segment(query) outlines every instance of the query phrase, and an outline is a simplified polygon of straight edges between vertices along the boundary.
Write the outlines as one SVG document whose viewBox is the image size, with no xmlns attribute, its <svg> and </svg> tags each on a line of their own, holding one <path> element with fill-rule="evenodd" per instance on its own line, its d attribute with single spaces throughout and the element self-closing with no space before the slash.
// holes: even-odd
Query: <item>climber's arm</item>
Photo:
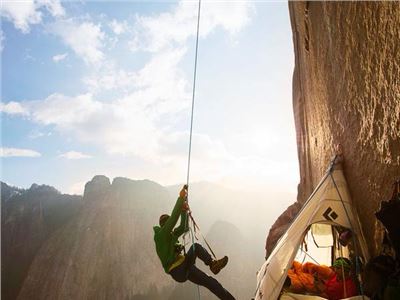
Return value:
<svg viewBox="0 0 400 300">
<path fill-rule="evenodd" d="M 183 234 L 189 230 L 188 221 L 188 213 L 185 209 L 185 211 L 182 211 L 181 216 L 181 222 L 179 226 L 174 231 L 174 235 L 177 237 L 181 236 Z"/>
<path fill-rule="evenodd" d="M 162 228 L 162 230 L 164 230 L 171 233 L 176 224 L 182 211 L 187 195 L 187 190 L 185 189 L 186 185 L 181 191 L 179 196 L 174 207 L 170 217 L 168 219 Z"/>
</svg>

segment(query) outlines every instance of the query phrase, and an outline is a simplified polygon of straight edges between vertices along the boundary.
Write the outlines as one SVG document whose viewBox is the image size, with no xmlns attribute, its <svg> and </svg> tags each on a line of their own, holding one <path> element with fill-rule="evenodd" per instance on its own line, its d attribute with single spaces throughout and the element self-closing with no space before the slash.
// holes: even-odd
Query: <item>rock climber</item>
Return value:
<svg viewBox="0 0 400 300">
<path fill-rule="evenodd" d="M 197 257 L 204 262 L 210 269 L 212 273 L 217 274 L 225 267 L 228 262 L 228 257 L 226 256 L 215 261 L 204 247 L 195 242 L 190 248 L 186 254 L 182 254 L 184 247 L 179 243 L 178 238 L 188 230 L 188 218 L 189 206 L 187 202 L 187 184 L 182 189 L 170 216 L 166 214 L 161 215 L 159 219 L 159 226 L 154 226 L 154 238 L 157 254 L 166 273 L 170 275 L 176 282 L 184 282 L 188 280 L 194 283 L 205 287 L 208 289 L 220 299 L 227 300 L 234 300 L 235 298 L 214 278 L 206 274 L 195 266 L 195 261 Z M 175 228 L 180 216 L 181 221 L 179 226 Z"/>
</svg>

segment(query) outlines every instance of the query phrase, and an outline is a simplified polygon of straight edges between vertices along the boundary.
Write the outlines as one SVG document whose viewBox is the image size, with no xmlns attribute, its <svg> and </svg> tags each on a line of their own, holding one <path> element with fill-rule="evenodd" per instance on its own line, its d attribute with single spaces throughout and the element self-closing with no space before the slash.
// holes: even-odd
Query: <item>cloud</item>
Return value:
<svg viewBox="0 0 400 300">
<path fill-rule="evenodd" d="M 78 126 L 86 121 L 89 117 L 102 109 L 102 103 L 94 101 L 93 100 L 90 94 L 85 94 L 74 97 L 70 97 L 59 94 L 53 94 L 43 100 L 35 101 L 29 101 L 21 103 L 25 111 L 29 112 L 29 117 L 34 121 L 46 125 L 55 125 L 61 128 L 69 129 L 74 126 Z"/>
<path fill-rule="evenodd" d="M 7 0 L 2 2 L 1 15 L 13 23 L 15 27 L 20 30 L 24 33 L 29 33 L 30 29 L 30 25 L 38 24 L 42 22 L 43 8 L 47 10 L 53 17 L 58 17 L 63 16 L 65 12 L 59 0 L 31 0 L 17 1 Z"/>
<path fill-rule="evenodd" d="M 128 24 L 126 21 L 120 22 L 114 19 L 109 24 L 110 27 L 113 32 L 117 35 L 119 35 L 125 33 L 129 28 Z"/>
<path fill-rule="evenodd" d="M 154 16 L 136 16 L 135 33 L 131 45 L 132 50 L 141 50 L 153 52 L 161 51 L 163 49 L 173 47 L 184 44 L 188 39 L 196 34 L 197 18 L 197 4 L 192 2 L 187 2 L 181 1 L 172 12 L 164 13 Z M 218 27 L 222 28 L 232 35 L 236 33 L 249 23 L 251 14 L 254 10 L 254 6 L 249 2 L 230 1 L 232 2 L 219 1 L 215 2 L 206 2 L 202 4 L 200 30 L 200 36 L 205 37 Z"/>
<path fill-rule="evenodd" d="M 42 132 L 37 130 L 33 130 L 33 131 L 29 133 L 28 138 L 31 139 L 36 139 L 44 137 L 48 137 L 52 135 L 52 132 Z"/>
<path fill-rule="evenodd" d="M 60 155 L 59 156 L 59 157 L 68 159 L 72 160 L 76 160 L 83 159 L 92 158 L 92 156 L 79 152 L 75 151 L 71 151 L 64 153 Z"/>
<path fill-rule="evenodd" d="M 29 52 L 28 50 L 27 53 L 26 52 L 23 58 L 24 61 L 33 62 L 37 61 L 36 60 L 36 58 L 32 56 Z"/>
<path fill-rule="evenodd" d="M 206 178 L 212 181 L 228 175 L 233 170 L 229 166 L 233 167 L 237 158 L 228 151 L 223 143 L 219 140 L 211 138 L 209 135 L 195 132 L 192 138 L 191 169 L 192 179 L 197 180 Z M 174 132 L 164 136 L 160 142 L 161 150 L 162 163 L 171 174 L 162 174 L 164 178 L 168 178 L 170 184 L 179 181 L 182 176 L 186 171 L 188 157 L 189 135 L 189 131 L 182 131 L 180 132 Z M 179 175 L 175 178 L 171 178 L 172 174 Z M 159 170 L 160 174 L 163 171 Z"/>
<path fill-rule="evenodd" d="M 36 0 L 35 2 L 38 7 L 44 6 L 51 14 L 52 16 L 56 17 L 60 17 L 65 15 L 65 11 L 62 5 L 61 6 L 61 1 L 57 0 Z"/>
<path fill-rule="evenodd" d="M 42 100 L 19 102 L 12 102 L 2 105 L 3 111 L 12 114 L 22 114 L 32 121 L 41 125 L 53 126 L 55 130 L 72 136 L 82 142 L 97 145 L 110 154 L 133 155 L 149 161 L 156 161 L 162 159 L 163 141 L 174 131 L 169 129 L 174 125 L 181 114 L 188 111 L 190 100 L 189 86 L 177 66 L 185 52 L 185 48 L 178 51 L 168 51 L 153 56 L 146 66 L 136 72 L 132 73 L 129 79 L 125 84 L 133 87 L 128 93 L 114 99 L 100 100 L 90 93 L 81 94 L 73 97 L 60 94 L 53 94 Z M 116 82 L 110 81 L 110 86 L 121 87 L 121 81 Z M 104 85 L 104 81 L 99 81 L 99 85 Z"/>
<path fill-rule="evenodd" d="M 134 32 L 135 41 L 131 45 L 136 49 L 150 51 L 150 56 L 144 67 L 136 70 L 123 69 L 103 53 L 107 38 L 100 25 L 87 20 L 67 19 L 59 20 L 48 26 L 48 31 L 57 36 L 91 67 L 92 73 L 82 78 L 87 90 L 73 96 L 56 93 L 35 101 L 10 102 L 0 107 L 6 113 L 23 115 L 35 123 L 46 126 L 83 143 L 95 145 L 112 155 L 132 156 L 141 159 L 142 164 L 153 168 L 153 174 L 163 174 L 163 178 L 171 178 L 170 170 L 180 170 L 173 174 L 183 174 L 187 161 L 188 132 L 182 129 L 182 120 L 188 118 L 191 95 L 191 77 L 187 77 L 181 67 L 182 62 L 187 52 L 189 39 L 195 35 L 197 7 L 192 3 L 180 2 L 172 12 L 145 17 L 137 17 L 134 27 L 130 29 L 126 22 L 111 21 L 108 25 L 116 35 Z M 222 142 L 207 135 L 196 133 L 193 140 L 193 168 L 199 170 L 210 179 L 228 176 L 231 169 L 223 166 L 234 166 L 236 159 L 226 148 Z M 219 3 L 206 3 L 203 10 L 201 34 L 203 38 L 218 28 L 227 31 L 229 35 L 234 35 L 249 22 L 252 6 L 248 3 Z M 65 158 L 79 157 L 87 154 L 71 151 L 60 155 Z M 54 56 L 53 60 L 61 59 L 67 53 Z M 194 171 L 193 178 L 205 178 Z M 173 181 L 179 180 L 178 176 Z"/>
<path fill-rule="evenodd" d="M 114 65 L 109 63 L 104 63 L 101 68 L 95 71 L 91 74 L 84 77 L 82 81 L 88 89 L 89 91 L 94 93 L 97 92 L 111 90 L 118 90 L 121 92 L 126 92 L 130 91 L 134 89 L 135 82 L 136 72 L 132 71 L 126 71 L 122 69 L 118 68 Z"/>
<path fill-rule="evenodd" d="M 182 99 L 189 99 L 190 96 L 189 91 L 190 86 L 179 66 L 186 52 L 185 47 L 180 49 L 175 49 L 154 54 L 144 67 L 136 71 L 126 71 L 113 65 L 105 64 L 100 69 L 85 77 L 83 81 L 91 92 L 96 93 L 103 91 L 112 90 L 116 92 L 128 94 L 135 93 L 137 97 L 144 101 L 155 103 L 159 101 L 163 105 L 158 107 L 164 110 L 178 102 L 180 105 L 184 105 Z"/>
<path fill-rule="evenodd" d="M 73 195 L 83 195 L 84 191 L 85 183 L 86 185 L 87 181 L 81 181 L 73 184 L 69 187 L 67 193 Z"/>
<path fill-rule="evenodd" d="M 0 29 L 0 53 L 2 52 L 4 48 L 4 44 L 5 40 L 4 32 Z"/>
<path fill-rule="evenodd" d="M 115 99 L 99 100 L 90 93 L 82 94 L 72 97 L 60 94 L 53 94 L 44 99 L 35 101 L 27 101 L 16 104 L 12 101 L 4 106 L 9 109 L 12 105 L 17 105 L 16 113 L 24 113 L 30 119 L 38 124 L 52 126 L 58 131 L 72 136 L 85 143 L 90 143 L 99 146 L 107 152 L 112 154 L 133 155 L 148 160 L 155 160 L 160 159 L 161 138 L 167 135 L 170 128 L 181 113 L 187 111 L 190 101 L 189 86 L 177 66 L 185 52 L 185 48 L 178 51 L 168 51 L 153 56 L 146 66 L 136 72 L 131 73 L 125 80 L 118 80 L 128 74 L 121 73 L 119 77 L 105 76 L 93 81 L 101 86 L 108 85 L 113 88 L 130 87 L 129 92 Z"/>
<path fill-rule="evenodd" d="M 94 99 L 92 94 L 84 94 L 73 97 L 57 94 L 51 95 L 45 99 L 36 101 L 27 101 L 20 104 L 20 111 L 25 113 L 31 120 L 39 124 L 53 126 L 58 131 L 74 137 L 83 142 L 97 145 L 112 154 L 133 155 L 149 160 L 157 160 L 159 156 L 159 141 L 164 133 L 156 124 L 165 116 L 173 116 L 187 107 L 188 96 L 181 83 L 174 87 L 175 81 L 171 81 L 172 86 L 167 83 L 159 89 L 155 86 L 147 86 L 130 94 L 114 100 L 102 101 Z M 141 74 L 137 77 L 142 79 L 141 84 L 146 84 L 145 76 Z M 6 103 L 6 107 L 11 106 Z"/>
<path fill-rule="evenodd" d="M 38 152 L 33 150 L 27 149 L 14 148 L 0 147 L 0 157 L 39 157 L 42 155 Z"/>
<path fill-rule="evenodd" d="M 64 60 L 68 55 L 68 53 L 66 53 L 62 54 L 54 55 L 52 58 L 54 62 L 58 62 Z"/>
<path fill-rule="evenodd" d="M 105 35 L 101 28 L 101 26 L 88 21 L 79 22 L 73 19 L 66 19 L 64 20 L 60 20 L 52 24 L 48 27 L 50 32 L 58 36 L 63 40 L 64 44 L 71 48 L 79 57 L 83 59 L 86 64 L 94 65 L 100 63 L 104 58 L 104 54 L 101 49 L 104 47 L 103 42 Z"/>
<path fill-rule="evenodd" d="M 13 115 L 13 114 L 18 115 L 28 115 L 28 112 L 25 107 L 22 106 L 21 103 L 13 101 L 6 104 L 0 102 L 0 112 L 2 112 Z"/>
</svg>

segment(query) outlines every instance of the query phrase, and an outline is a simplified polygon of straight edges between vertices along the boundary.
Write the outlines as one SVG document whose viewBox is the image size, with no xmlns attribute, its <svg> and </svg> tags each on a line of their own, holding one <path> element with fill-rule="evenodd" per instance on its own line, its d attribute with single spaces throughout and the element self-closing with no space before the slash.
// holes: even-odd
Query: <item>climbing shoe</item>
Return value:
<svg viewBox="0 0 400 300">
<path fill-rule="evenodd" d="M 213 272 L 211 273 L 217 274 L 227 265 L 228 261 L 228 258 L 229 257 L 225 256 L 222 258 L 217 260 L 213 260 L 210 264 L 210 270 Z"/>
</svg>

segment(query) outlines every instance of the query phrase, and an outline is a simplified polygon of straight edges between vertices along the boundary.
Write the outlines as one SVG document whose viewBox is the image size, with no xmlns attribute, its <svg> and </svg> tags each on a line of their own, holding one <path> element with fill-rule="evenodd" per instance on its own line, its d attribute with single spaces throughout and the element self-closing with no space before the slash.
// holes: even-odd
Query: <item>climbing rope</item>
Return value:
<svg viewBox="0 0 400 300">
<path fill-rule="evenodd" d="M 191 106 L 191 117 L 190 124 L 189 147 L 188 152 L 187 173 L 186 186 L 189 187 L 190 175 L 191 154 L 192 146 L 193 127 L 194 113 L 195 100 L 196 82 L 197 71 L 198 49 L 199 36 L 200 22 L 201 0 L 199 0 L 198 4 L 197 23 L 196 41 L 195 52 L 194 70 L 193 77 L 192 101 Z M 191 228 L 190 231 L 192 242 L 192 247 L 195 247 L 195 236 Z M 198 299 L 200 300 L 201 297 L 199 285 L 197 285 L 197 291 Z M 196 226 L 194 221 L 192 217 L 191 217 L 193 224 L 193 229 Z M 187 189 L 187 198 L 189 193 L 189 189 Z M 185 234 L 183 238 L 185 244 Z"/>
<path fill-rule="evenodd" d="M 190 174 L 191 155 L 192 143 L 193 127 L 194 113 L 195 99 L 196 83 L 197 71 L 198 49 L 199 34 L 200 22 L 201 0 L 199 0 L 198 8 L 197 25 L 196 41 L 195 54 L 194 68 L 193 81 L 192 97 L 191 114 L 190 128 L 189 145 L 188 155 L 187 172 L 187 186 L 189 186 Z"/>
</svg>

